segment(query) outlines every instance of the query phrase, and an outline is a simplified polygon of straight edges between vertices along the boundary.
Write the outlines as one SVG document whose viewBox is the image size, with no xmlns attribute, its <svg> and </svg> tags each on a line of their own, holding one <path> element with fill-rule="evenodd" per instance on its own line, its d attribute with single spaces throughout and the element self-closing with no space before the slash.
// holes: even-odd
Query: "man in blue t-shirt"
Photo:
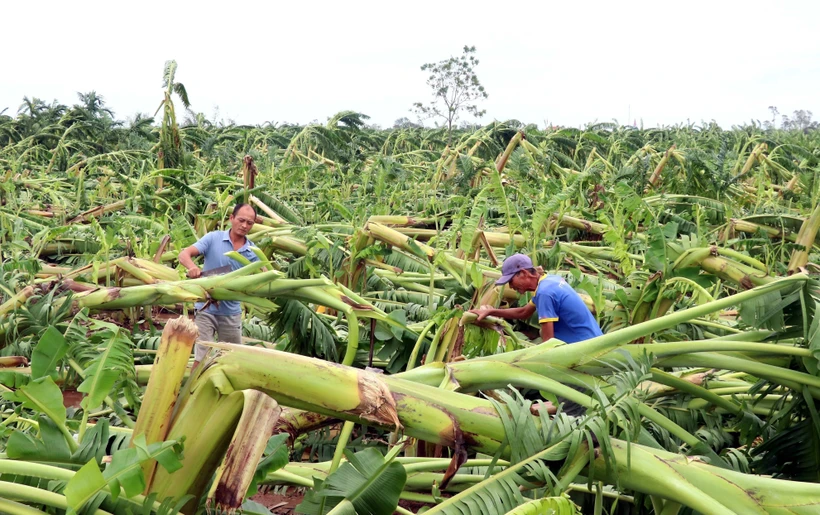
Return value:
<svg viewBox="0 0 820 515">
<path fill-rule="evenodd" d="M 241 268 L 242 264 L 224 254 L 232 251 L 236 251 L 251 262 L 259 260 L 251 248 L 254 244 L 246 237 L 256 221 L 256 212 L 250 205 L 241 203 L 236 205 L 229 219 L 231 225 L 229 231 L 211 231 L 191 246 L 181 251 L 178 257 L 179 262 L 187 269 L 187 277 L 192 278 L 200 277 L 202 270 L 193 262 L 192 257 L 204 254 L 204 271 L 230 265 L 233 271 Z M 242 318 L 240 301 L 223 300 L 216 303 L 210 303 L 206 306 L 201 302 L 195 304 L 196 311 L 195 322 L 199 330 L 199 340 L 213 342 L 217 341 L 241 344 L 241 330 Z M 195 350 L 195 360 L 193 365 L 194 369 L 206 354 L 207 348 L 197 344 Z"/>
<path fill-rule="evenodd" d="M 506 259 L 502 265 L 502 277 L 494 284 L 499 285 L 507 284 L 520 294 L 530 291 L 536 292 L 531 301 L 523 307 L 502 309 L 484 308 L 469 311 L 479 316 L 476 321 L 481 321 L 487 316 L 496 316 L 509 319 L 527 320 L 537 310 L 540 327 L 540 333 L 543 341 L 555 338 L 569 344 L 602 335 L 601 329 L 582 299 L 564 279 L 555 275 L 539 274 L 528 255 L 514 254 Z"/>
</svg>

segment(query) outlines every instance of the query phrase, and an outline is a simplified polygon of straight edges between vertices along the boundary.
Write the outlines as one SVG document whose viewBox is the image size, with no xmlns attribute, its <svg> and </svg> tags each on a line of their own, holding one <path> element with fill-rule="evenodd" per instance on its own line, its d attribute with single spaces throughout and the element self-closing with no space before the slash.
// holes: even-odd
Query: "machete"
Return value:
<svg viewBox="0 0 820 515">
<path fill-rule="evenodd" d="M 225 274 L 232 271 L 232 268 L 229 264 L 224 266 L 215 268 L 204 271 L 200 274 L 200 277 L 207 277 Z"/>
</svg>

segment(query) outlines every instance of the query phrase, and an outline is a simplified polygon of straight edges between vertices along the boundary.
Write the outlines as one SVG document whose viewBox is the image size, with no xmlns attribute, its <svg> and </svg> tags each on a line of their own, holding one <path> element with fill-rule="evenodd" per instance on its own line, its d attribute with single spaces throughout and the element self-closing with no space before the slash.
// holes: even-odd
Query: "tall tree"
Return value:
<svg viewBox="0 0 820 515">
<path fill-rule="evenodd" d="M 813 114 L 812 111 L 800 109 L 793 111 L 793 115 L 790 119 L 787 115 L 782 115 L 782 128 L 788 130 L 800 130 L 804 131 L 813 129 L 817 129 L 820 125 L 817 121 L 812 121 Z"/>
<path fill-rule="evenodd" d="M 464 46 L 462 56 L 454 57 L 434 63 L 428 63 L 421 66 L 421 70 L 431 73 L 426 82 L 433 92 L 433 100 L 426 105 L 420 102 L 415 103 L 412 111 L 416 113 L 420 118 L 441 118 L 446 124 L 448 132 L 448 142 L 452 134 L 452 128 L 463 111 L 479 118 L 487 112 L 478 108 L 477 102 L 487 98 L 488 94 L 476 75 L 475 70 L 480 61 L 476 58 L 476 46 Z"/>
<path fill-rule="evenodd" d="M 395 120 L 392 128 L 395 129 L 419 128 L 423 127 L 419 124 L 415 123 L 406 117 L 402 117 Z"/>
</svg>

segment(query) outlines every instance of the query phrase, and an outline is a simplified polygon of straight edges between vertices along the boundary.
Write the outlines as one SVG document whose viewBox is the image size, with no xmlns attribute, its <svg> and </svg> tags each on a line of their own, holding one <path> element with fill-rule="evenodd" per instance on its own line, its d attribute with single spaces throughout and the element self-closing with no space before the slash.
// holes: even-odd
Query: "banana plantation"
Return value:
<svg viewBox="0 0 820 515">
<path fill-rule="evenodd" d="M 118 121 L 96 93 L 84 94 L 73 107 L 26 98 L 18 114 L 0 114 L 0 510 L 10 514 L 158 514 L 219 512 L 333 514 L 820 514 L 820 238 L 820 132 L 766 130 L 754 124 L 727 129 L 711 124 L 645 129 L 609 124 L 543 129 L 513 120 L 468 130 L 369 127 L 363 113 L 341 112 L 323 124 L 236 126 L 182 114 L 189 101 L 170 64 L 156 117 Z M 523 252 L 547 272 L 563 276 L 580 295 L 605 334 L 574 344 L 540 339 L 538 320 L 514 321 L 491 317 L 478 321 L 471 308 L 523 306 L 530 298 L 494 284 L 505 256 Z M 176 256 L 211 230 L 225 230 L 236 203 L 250 203 L 258 214 L 249 236 L 259 261 L 232 254 L 243 266 L 227 274 L 189 279 Z M 205 360 L 193 368 L 195 302 L 241 301 L 243 344 L 209 343 Z"/>
</svg>

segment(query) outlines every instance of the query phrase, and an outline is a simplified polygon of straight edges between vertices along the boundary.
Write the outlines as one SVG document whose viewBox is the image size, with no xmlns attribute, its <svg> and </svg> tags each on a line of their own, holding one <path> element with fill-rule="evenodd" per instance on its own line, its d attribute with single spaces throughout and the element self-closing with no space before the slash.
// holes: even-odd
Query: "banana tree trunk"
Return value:
<svg viewBox="0 0 820 515">
<path fill-rule="evenodd" d="M 820 229 L 820 204 L 814 208 L 811 216 L 805 220 L 802 224 L 795 242 L 799 247 L 793 251 L 788 267 L 788 273 L 796 273 L 800 268 L 805 266 L 808 262 L 810 252 Z"/>
</svg>

